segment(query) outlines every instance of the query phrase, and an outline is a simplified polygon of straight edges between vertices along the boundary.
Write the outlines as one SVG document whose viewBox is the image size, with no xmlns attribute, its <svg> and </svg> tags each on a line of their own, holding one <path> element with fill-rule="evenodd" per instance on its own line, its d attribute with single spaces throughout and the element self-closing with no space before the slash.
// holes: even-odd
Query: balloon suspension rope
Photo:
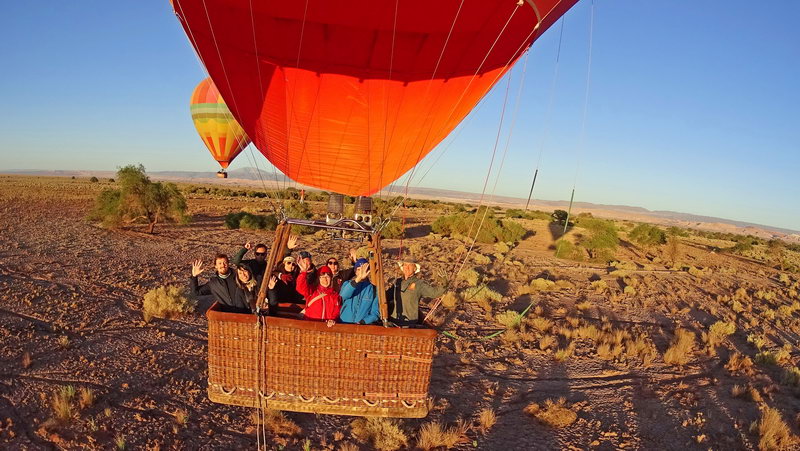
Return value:
<svg viewBox="0 0 800 451">
<path fill-rule="evenodd" d="M 459 99 L 454 103 L 448 118 L 452 117 L 461 101 L 474 80 L 477 76 L 486 60 L 505 31 L 509 23 L 519 8 L 515 8 L 508 20 L 487 52 L 483 60 L 473 75 L 469 83 L 464 89 Z M 505 65 L 510 65 L 517 55 L 523 51 L 526 44 L 540 28 L 541 22 L 540 20 L 522 41 L 516 52 L 514 52 Z M 405 192 L 401 200 L 396 205 L 389 216 L 392 217 L 396 211 L 408 197 L 409 186 L 420 165 L 418 163 L 406 177 Z M 415 182 L 415 186 L 418 186 L 431 170 L 438 162 L 441 157 L 450 147 L 455 140 L 453 138 L 439 154 L 420 179 Z M 424 149 L 424 144 L 427 140 L 432 128 L 429 128 L 425 140 L 420 148 L 418 159 L 419 160 Z M 479 102 L 481 104 L 491 90 L 489 87 L 484 93 Z M 506 74 L 501 72 L 495 76 L 495 81 Z M 463 129 L 461 126 L 456 132 L 457 137 Z M 489 84 L 490 87 L 494 85 L 494 81 Z M 467 120 L 472 117 L 471 115 Z"/>
<path fill-rule="evenodd" d="M 588 114 L 588 107 L 590 95 L 593 40 L 594 4 L 592 0 L 590 12 L 589 36 L 586 83 L 581 128 L 580 138 L 576 154 L 576 167 L 574 180 L 570 199 L 569 208 L 563 230 L 562 237 L 566 234 L 568 226 L 574 199 L 574 195 L 578 179 L 582 152 L 585 144 L 586 127 Z M 556 251 L 556 257 L 558 257 L 563 241 L 560 241 Z"/>
<path fill-rule="evenodd" d="M 539 171 L 545 144 L 550 131 L 550 125 L 559 71 L 560 54 L 562 46 L 564 27 L 564 16 L 560 20 L 560 28 L 558 45 L 553 77 L 551 81 L 549 96 L 548 105 L 545 117 L 544 127 L 541 140 L 540 141 L 539 152 L 531 186 L 524 210 L 528 211 L 529 206 L 534 190 L 535 185 Z"/>
<path fill-rule="evenodd" d="M 498 130 L 495 143 L 493 147 L 490 163 L 485 180 L 483 189 L 476 214 L 467 236 L 469 236 L 477 219 L 477 215 L 483 202 L 489 178 L 491 177 L 492 168 L 498 145 L 499 145 L 512 78 L 512 72 L 508 73 L 506 90 L 500 118 L 498 125 Z M 524 86 L 527 63 L 527 53 L 523 67 L 523 71 L 515 103 L 514 112 L 503 152 L 489 199 L 490 202 L 494 197 L 512 136 L 520 103 L 521 95 Z M 466 252 L 460 264 L 453 272 L 449 278 L 446 287 L 446 292 L 454 284 L 457 277 L 466 263 L 477 241 L 477 237 L 481 230 L 489 210 L 488 205 L 484 210 L 483 215 L 473 237 L 469 248 Z M 428 313 L 424 318 L 423 322 L 427 321 L 433 314 L 441 304 L 441 296 L 432 306 Z"/>
</svg>

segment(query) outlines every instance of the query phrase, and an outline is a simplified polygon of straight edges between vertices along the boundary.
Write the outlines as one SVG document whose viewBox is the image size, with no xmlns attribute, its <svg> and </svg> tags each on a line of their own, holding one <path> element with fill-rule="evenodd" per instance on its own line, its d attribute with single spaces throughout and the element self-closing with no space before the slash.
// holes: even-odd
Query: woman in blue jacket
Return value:
<svg viewBox="0 0 800 451">
<path fill-rule="evenodd" d="M 342 300 L 342 305 L 340 313 L 340 321 L 344 323 L 365 324 L 370 324 L 376 322 L 379 318 L 379 303 L 378 294 L 375 286 L 371 284 L 368 278 L 369 274 L 369 264 L 367 259 L 362 258 L 357 260 L 354 265 L 355 273 L 355 278 L 345 282 L 342 286 L 340 293 Z"/>
</svg>

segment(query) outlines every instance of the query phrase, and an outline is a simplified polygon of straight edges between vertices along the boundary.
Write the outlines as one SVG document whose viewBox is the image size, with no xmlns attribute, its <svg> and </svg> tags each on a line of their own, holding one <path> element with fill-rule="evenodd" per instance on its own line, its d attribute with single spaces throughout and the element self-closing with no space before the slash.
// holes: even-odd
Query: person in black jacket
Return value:
<svg viewBox="0 0 800 451">
<path fill-rule="evenodd" d="M 253 276 L 258 279 L 263 278 L 267 263 L 268 249 L 266 245 L 262 243 L 256 244 L 254 248 L 249 240 L 235 255 L 232 260 L 233 265 L 238 266 L 243 263 L 248 266 Z M 289 255 L 293 249 L 297 247 L 298 235 L 290 235 L 287 245 L 283 252 L 284 257 Z M 254 252 L 254 259 L 242 259 L 251 248 Z"/>
<path fill-rule="evenodd" d="M 229 268 L 228 257 L 224 254 L 217 254 L 215 257 L 215 275 L 202 285 L 198 284 L 198 277 L 202 272 L 202 260 L 198 259 L 193 262 L 190 281 L 190 291 L 193 296 L 204 295 L 212 295 L 216 301 L 223 305 L 225 311 L 240 313 L 251 313 L 251 309 L 245 291 L 237 285 L 237 274 Z"/>
</svg>

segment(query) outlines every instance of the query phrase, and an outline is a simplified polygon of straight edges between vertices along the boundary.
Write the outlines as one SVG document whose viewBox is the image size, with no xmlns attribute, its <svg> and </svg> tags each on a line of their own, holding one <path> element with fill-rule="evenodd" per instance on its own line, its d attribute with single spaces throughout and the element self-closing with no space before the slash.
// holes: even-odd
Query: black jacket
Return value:
<svg viewBox="0 0 800 451">
<path fill-rule="evenodd" d="M 230 271 L 229 276 L 224 279 L 220 277 L 216 274 L 205 283 L 198 286 L 198 278 L 195 276 L 190 277 L 190 291 L 193 296 L 204 295 L 212 295 L 214 299 L 225 306 L 228 311 L 239 313 L 251 313 L 251 309 L 247 299 L 246 292 L 236 284 L 236 272 Z"/>
</svg>

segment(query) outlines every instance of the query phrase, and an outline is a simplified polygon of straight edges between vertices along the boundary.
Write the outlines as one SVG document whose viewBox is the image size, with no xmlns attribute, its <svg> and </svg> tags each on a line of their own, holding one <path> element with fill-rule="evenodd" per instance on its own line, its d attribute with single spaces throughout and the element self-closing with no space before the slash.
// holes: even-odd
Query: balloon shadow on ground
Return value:
<svg viewBox="0 0 800 451">
<path fill-rule="evenodd" d="M 431 225 L 427 224 L 420 224 L 409 227 L 406 227 L 405 232 L 405 237 L 409 239 L 414 238 L 423 238 L 431 233 Z"/>
<path fill-rule="evenodd" d="M 566 234 L 564 231 L 564 225 L 560 223 L 556 222 L 552 222 L 548 224 L 548 229 L 550 232 L 552 240 L 555 241 L 568 233 L 574 228 L 574 224 L 570 223 L 567 227 Z"/>
</svg>

